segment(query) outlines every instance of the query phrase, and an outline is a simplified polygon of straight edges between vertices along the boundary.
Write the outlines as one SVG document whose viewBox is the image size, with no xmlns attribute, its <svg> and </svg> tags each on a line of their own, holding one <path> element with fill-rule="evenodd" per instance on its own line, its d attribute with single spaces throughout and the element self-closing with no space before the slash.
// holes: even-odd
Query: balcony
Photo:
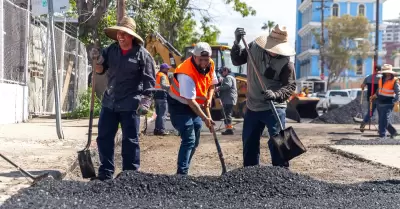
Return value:
<svg viewBox="0 0 400 209">
<path fill-rule="evenodd" d="M 304 0 L 300 5 L 298 8 L 298 10 L 302 13 L 309 7 L 312 5 L 312 0 Z"/>
<path fill-rule="evenodd" d="M 302 37 L 308 33 L 313 29 L 315 28 L 319 28 L 321 27 L 321 23 L 319 22 L 310 22 L 305 25 L 298 31 L 298 35 L 301 37 Z"/>
</svg>

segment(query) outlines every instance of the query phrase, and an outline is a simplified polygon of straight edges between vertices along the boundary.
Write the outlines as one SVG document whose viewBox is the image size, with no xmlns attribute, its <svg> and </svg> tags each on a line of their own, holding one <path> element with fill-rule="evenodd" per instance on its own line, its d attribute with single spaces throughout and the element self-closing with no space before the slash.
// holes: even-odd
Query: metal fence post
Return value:
<svg viewBox="0 0 400 209">
<path fill-rule="evenodd" d="M 0 82 L 3 82 L 4 76 L 4 32 L 5 34 L 4 27 L 4 1 L 2 0 L 0 0 Z"/>
<path fill-rule="evenodd" d="M 27 13 L 26 17 L 25 40 L 25 53 L 25 67 L 24 71 L 25 75 L 25 85 L 23 88 L 23 108 L 22 121 L 26 121 L 24 120 L 29 118 L 29 109 L 28 105 L 29 101 L 29 82 L 30 78 L 29 69 L 29 48 L 30 28 L 30 14 L 31 0 L 27 0 L 27 8 L 26 13 Z"/>
<path fill-rule="evenodd" d="M 63 29 L 62 33 L 61 46 L 60 66 L 59 73 L 59 83 L 60 93 L 59 91 L 60 97 L 61 97 L 63 89 L 64 83 L 64 78 L 63 76 L 65 68 L 65 50 L 66 28 L 66 14 L 64 11 Z M 59 104 L 61 105 L 61 109 L 63 108 L 63 104 Z M 67 83 L 66 85 L 68 85 Z"/>
<path fill-rule="evenodd" d="M 50 35 L 52 54 L 51 53 L 52 61 L 53 72 L 54 86 L 55 105 L 56 119 L 56 128 L 59 140 L 60 139 L 64 139 L 64 136 L 61 123 L 61 112 L 60 99 L 59 78 L 57 74 L 57 70 L 56 51 L 55 41 L 54 26 L 54 13 L 53 0 L 49 0 L 48 3 L 49 24 L 50 34 Z"/>
</svg>

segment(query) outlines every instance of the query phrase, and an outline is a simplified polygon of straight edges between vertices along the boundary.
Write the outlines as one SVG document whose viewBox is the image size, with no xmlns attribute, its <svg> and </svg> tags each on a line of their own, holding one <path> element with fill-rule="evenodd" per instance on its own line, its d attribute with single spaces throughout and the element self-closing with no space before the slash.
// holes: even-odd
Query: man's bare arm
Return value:
<svg viewBox="0 0 400 209">
<path fill-rule="evenodd" d="M 97 74 L 103 74 L 104 70 L 104 68 L 102 64 L 96 64 L 95 66 L 95 70 Z M 96 63 L 98 63 L 97 60 Z"/>
<path fill-rule="evenodd" d="M 193 111 L 203 120 L 205 120 L 207 117 L 203 111 L 202 110 L 200 106 L 195 100 L 196 99 L 187 99 L 185 100 L 189 103 L 188 104 Z"/>
</svg>

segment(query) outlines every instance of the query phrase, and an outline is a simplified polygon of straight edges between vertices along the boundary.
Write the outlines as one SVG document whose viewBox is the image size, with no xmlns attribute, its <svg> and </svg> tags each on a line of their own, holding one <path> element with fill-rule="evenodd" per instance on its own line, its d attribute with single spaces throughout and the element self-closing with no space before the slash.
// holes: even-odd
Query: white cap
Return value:
<svg viewBox="0 0 400 209">
<path fill-rule="evenodd" d="M 198 43 L 197 43 L 192 51 L 192 54 L 196 56 L 206 56 L 210 56 L 211 58 L 212 52 L 211 48 L 209 44 L 205 42 L 200 42 Z M 205 54 L 205 53 L 209 53 L 206 55 Z"/>
</svg>

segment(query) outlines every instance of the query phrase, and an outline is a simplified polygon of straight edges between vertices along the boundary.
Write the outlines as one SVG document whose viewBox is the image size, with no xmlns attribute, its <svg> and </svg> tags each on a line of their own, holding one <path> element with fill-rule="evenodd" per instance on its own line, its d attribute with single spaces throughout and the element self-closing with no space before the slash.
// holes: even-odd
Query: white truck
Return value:
<svg viewBox="0 0 400 209">
<path fill-rule="evenodd" d="M 316 96 L 320 98 L 320 100 L 317 105 L 317 110 L 321 110 L 325 113 L 327 111 L 343 106 L 351 102 L 352 100 L 348 91 L 346 90 L 330 90 L 325 93 L 326 94 L 321 93 Z"/>
</svg>

